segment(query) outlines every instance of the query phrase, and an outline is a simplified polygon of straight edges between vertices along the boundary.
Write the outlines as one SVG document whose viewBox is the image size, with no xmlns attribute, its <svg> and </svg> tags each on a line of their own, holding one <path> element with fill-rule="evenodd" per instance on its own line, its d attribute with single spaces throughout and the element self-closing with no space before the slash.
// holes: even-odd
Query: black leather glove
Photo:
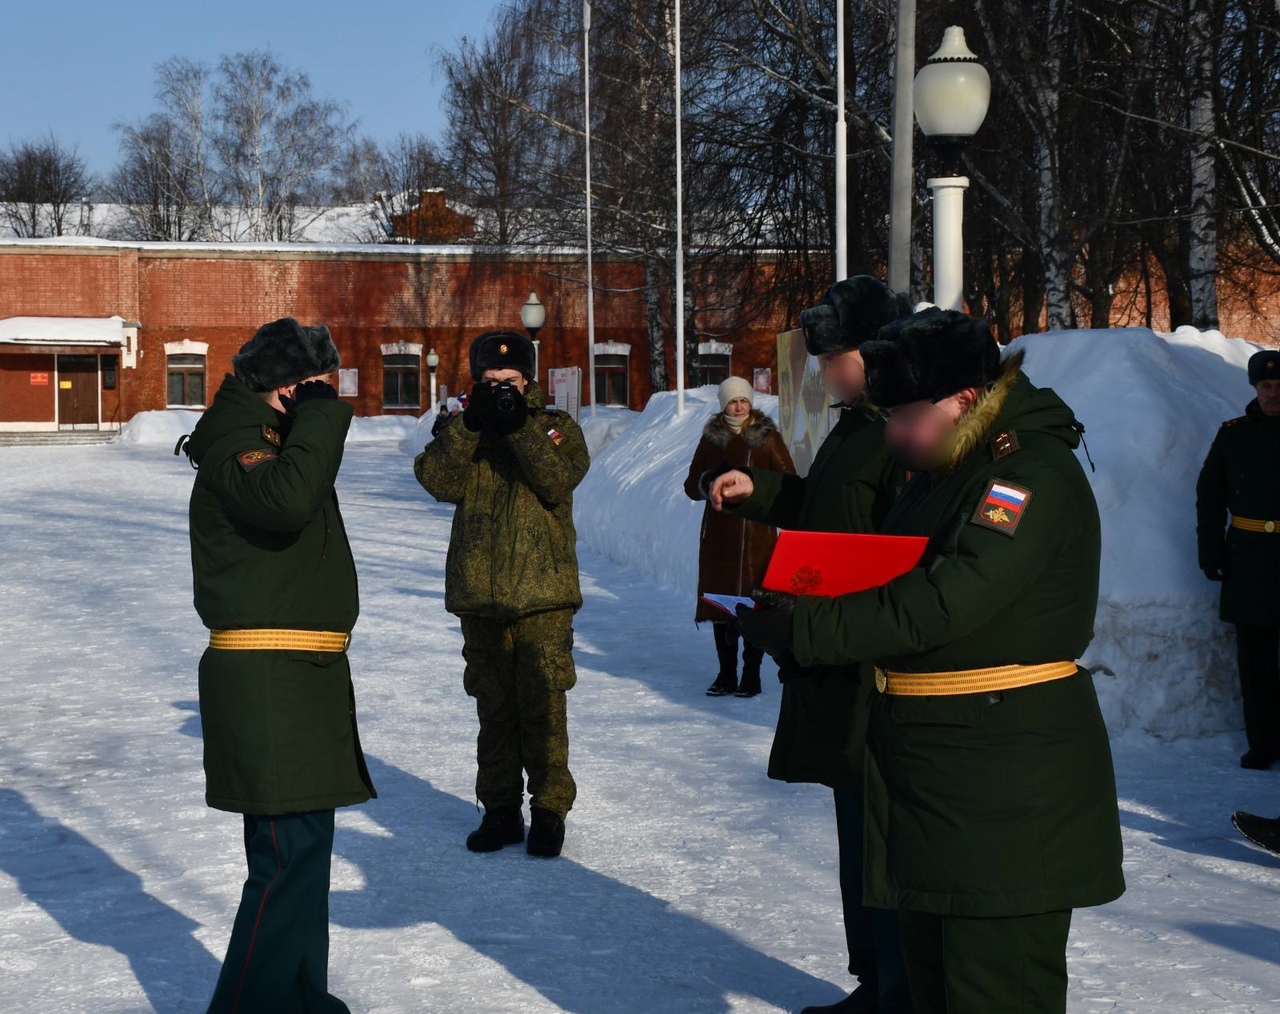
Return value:
<svg viewBox="0 0 1280 1014">
<path fill-rule="evenodd" d="M 491 428 L 496 435 L 505 436 L 515 432 L 522 428 L 528 415 L 528 407 L 524 396 L 513 384 L 503 384 L 489 389 L 492 407 L 491 416 Z"/>
<path fill-rule="evenodd" d="M 698 480 L 697 487 L 703 500 L 709 500 L 711 487 L 715 480 L 724 474 L 735 469 L 733 463 L 726 461 L 717 467 L 703 472 Z"/>
<path fill-rule="evenodd" d="M 751 595 L 761 608 L 751 609 L 739 604 L 736 611 L 740 632 L 745 639 L 775 659 L 789 659 L 794 667 L 794 659 L 792 655 L 795 596 L 780 592 L 757 589 Z"/>
<path fill-rule="evenodd" d="M 474 385 L 470 395 L 466 409 L 462 413 L 463 422 L 467 429 L 473 432 L 479 432 L 486 428 L 491 423 L 492 401 L 492 389 L 487 382 L 481 382 Z"/>
<path fill-rule="evenodd" d="M 335 388 L 324 380 L 312 380 L 296 385 L 292 401 L 298 404 L 311 400 L 337 400 L 338 394 Z"/>
<path fill-rule="evenodd" d="M 1203 571 L 1207 579 L 1213 582 L 1222 582 L 1225 576 L 1223 567 L 1218 565 L 1203 567 Z"/>
</svg>

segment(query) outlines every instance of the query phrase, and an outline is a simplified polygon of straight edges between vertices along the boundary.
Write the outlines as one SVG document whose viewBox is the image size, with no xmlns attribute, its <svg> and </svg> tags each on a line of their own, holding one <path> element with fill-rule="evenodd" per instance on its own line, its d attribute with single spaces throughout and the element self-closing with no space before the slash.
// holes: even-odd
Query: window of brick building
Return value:
<svg viewBox="0 0 1280 1014">
<path fill-rule="evenodd" d="M 187 354 L 169 354 L 167 358 L 167 403 L 169 407 L 205 407 L 205 389 L 206 359 L 205 355 Z"/>
<path fill-rule="evenodd" d="M 629 355 L 599 354 L 595 355 L 595 395 L 597 404 L 624 406 L 629 405 Z"/>
<path fill-rule="evenodd" d="M 718 385 L 731 376 L 732 345 L 727 342 L 698 342 L 698 354 L 694 364 L 693 381 L 696 385 Z"/>
<path fill-rule="evenodd" d="M 416 354 L 383 354 L 383 408 L 419 408 L 421 403 L 420 390 L 421 356 Z"/>
</svg>

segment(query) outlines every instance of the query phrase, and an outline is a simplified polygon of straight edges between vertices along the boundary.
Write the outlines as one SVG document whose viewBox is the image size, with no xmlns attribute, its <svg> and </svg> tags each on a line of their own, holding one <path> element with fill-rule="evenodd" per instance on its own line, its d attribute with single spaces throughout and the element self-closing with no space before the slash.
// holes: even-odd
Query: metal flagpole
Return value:
<svg viewBox="0 0 1280 1014">
<path fill-rule="evenodd" d="M 834 274 L 836 282 L 847 278 L 847 128 L 845 114 L 844 0 L 837 0 L 836 25 L 837 81 L 837 119 L 835 129 L 835 241 Z"/>
<path fill-rule="evenodd" d="M 594 313 L 594 290 L 592 236 L 591 131 L 589 37 L 592 7 L 590 0 L 583 0 L 583 61 L 584 85 L 585 154 L 586 228 L 587 274 L 587 316 L 588 372 L 587 384 L 592 416 L 597 414 L 595 354 Z"/>
<path fill-rule="evenodd" d="M 893 133 L 889 256 L 887 284 L 896 291 L 909 294 L 911 287 L 911 261 L 910 250 L 912 221 L 913 163 L 913 139 L 914 129 L 913 106 L 915 48 L 916 0 L 898 0 L 895 74 L 895 85 L 892 129 Z"/>
<path fill-rule="evenodd" d="M 685 403 L 685 360 L 683 229 L 682 145 L 682 79 L 681 36 L 681 0 L 675 0 L 675 134 L 676 156 L 676 194 L 675 315 L 677 394 L 677 415 L 683 414 Z"/>
</svg>

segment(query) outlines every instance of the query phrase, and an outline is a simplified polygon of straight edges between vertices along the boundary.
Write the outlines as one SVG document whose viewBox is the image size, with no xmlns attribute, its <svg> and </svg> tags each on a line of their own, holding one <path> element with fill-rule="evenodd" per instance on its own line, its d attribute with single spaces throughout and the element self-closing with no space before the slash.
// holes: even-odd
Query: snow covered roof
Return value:
<svg viewBox="0 0 1280 1014">
<path fill-rule="evenodd" d="M 0 344 L 42 344 L 100 346 L 119 346 L 123 344 L 123 318 L 117 315 L 103 318 L 73 317 L 44 317 L 22 316 L 0 319 Z"/>
</svg>

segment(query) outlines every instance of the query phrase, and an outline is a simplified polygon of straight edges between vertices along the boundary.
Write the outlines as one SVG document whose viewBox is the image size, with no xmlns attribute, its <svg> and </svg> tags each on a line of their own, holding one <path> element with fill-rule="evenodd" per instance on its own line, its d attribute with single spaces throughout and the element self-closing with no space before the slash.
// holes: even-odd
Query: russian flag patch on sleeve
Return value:
<svg viewBox="0 0 1280 1014">
<path fill-rule="evenodd" d="M 971 521 L 975 523 L 1003 533 L 1012 537 L 1021 523 L 1032 497 L 1032 491 L 1003 479 L 995 479 L 990 482 Z"/>
</svg>

